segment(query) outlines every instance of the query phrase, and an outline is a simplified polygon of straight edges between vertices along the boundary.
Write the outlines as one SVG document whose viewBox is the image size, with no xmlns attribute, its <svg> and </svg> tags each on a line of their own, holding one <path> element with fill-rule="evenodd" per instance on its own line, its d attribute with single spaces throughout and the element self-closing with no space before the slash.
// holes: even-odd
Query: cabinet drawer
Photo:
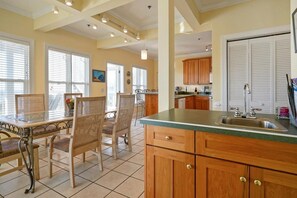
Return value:
<svg viewBox="0 0 297 198">
<path fill-rule="evenodd" d="M 201 155 L 223 159 L 247 164 L 252 165 L 258 166 L 271 169 L 283 171 L 292 173 L 297 174 L 297 144 L 292 144 L 258 139 L 242 137 L 225 135 L 202 132 L 196 132 L 196 152 Z"/>
<path fill-rule="evenodd" d="M 167 148 L 175 150 L 183 151 L 191 153 L 194 153 L 194 142 L 195 140 L 194 135 L 194 131 L 172 128 L 156 126 L 151 125 L 147 125 L 146 128 L 146 144 Z"/>
</svg>

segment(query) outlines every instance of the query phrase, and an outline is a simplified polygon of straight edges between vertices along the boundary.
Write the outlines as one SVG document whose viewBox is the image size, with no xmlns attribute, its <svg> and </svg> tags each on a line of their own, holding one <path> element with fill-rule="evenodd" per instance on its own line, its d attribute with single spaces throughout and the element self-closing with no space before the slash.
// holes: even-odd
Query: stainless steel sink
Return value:
<svg viewBox="0 0 297 198">
<path fill-rule="evenodd" d="M 238 128 L 236 127 L 242 128 L 261 129 L 278 132 L 284 132 L 288 130 L 280 124 L 278 122 L 271 119 L 265 118 L 240 118 L 224 116 L 222 117 L 221 117 L 218 124 L 223 125 L 227 127 Z"/>
</svg>

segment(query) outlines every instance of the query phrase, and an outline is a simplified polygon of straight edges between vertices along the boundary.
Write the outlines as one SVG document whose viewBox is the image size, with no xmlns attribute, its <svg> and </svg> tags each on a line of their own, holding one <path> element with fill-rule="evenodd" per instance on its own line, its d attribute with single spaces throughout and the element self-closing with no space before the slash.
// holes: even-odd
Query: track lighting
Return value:
<svg viewBox="0 0 297 198">
<path fill-rule="evenodd" d="M 55 6 L 53 10 L 54 15 L 55 14 L 59 14 L 59 10 L 58 7 Z"/>
<path fill-rule="evenodd" d="M 124 26 L 123 31 L 124 33 L 128 33 L 128 31 L 126 27 L 127 26 Z"/>
<path fill-rule="evenodd" d="M 124 41 L 126 43 L 129 41 L 125 38 Z"/>
<path fill-rule="evenodd" d="M 98 26 L 97 28 L 97 25 L 93 25 L 92 28 L 95 30 L 97 30 Z"/>
<path fill-rule="evenodd" d="M 136 38 L 138 40 L 140 40 L 140 36 L 139 33 L 137 33 Z"/>
<path fill-rule="evenodd" d="M 110 35 L 110 37 L 114 37 L 115 36 L 113 32 L 111 32 Z"/>
</svg>

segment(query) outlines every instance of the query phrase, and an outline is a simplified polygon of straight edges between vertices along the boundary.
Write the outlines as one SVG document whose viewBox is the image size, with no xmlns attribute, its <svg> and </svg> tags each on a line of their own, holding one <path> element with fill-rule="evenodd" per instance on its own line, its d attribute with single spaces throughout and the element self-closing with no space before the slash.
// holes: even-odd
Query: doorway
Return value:
<svg viewBox="0 0 297 198">
<path fill-rule="evenodd" d="M 112 110 L 116 109 L 117 95 L 117 93 L 123 93 L 124 91 L 124 71 L 123 73 L 124 68 L 123 65 L 120 65 L 111 63 L 107 63 L 107 110 Z"/>
</svg>

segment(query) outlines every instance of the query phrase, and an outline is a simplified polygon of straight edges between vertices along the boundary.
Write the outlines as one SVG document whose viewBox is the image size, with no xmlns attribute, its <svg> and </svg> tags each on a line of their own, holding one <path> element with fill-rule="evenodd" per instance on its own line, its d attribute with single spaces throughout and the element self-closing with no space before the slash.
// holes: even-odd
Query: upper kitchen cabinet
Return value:
<svg viewBox="0 0 297 198">
<path fill-rule="evenodd" d="M 188 59 L 183 61 L 183 80 L 184 84 L 190 85 L 197 84 L 202 84 L 200 85 L 206 84 L 210 84 L 211 61 L 211 57 L 206 57 L 202 58 Z"/>
</svg>

